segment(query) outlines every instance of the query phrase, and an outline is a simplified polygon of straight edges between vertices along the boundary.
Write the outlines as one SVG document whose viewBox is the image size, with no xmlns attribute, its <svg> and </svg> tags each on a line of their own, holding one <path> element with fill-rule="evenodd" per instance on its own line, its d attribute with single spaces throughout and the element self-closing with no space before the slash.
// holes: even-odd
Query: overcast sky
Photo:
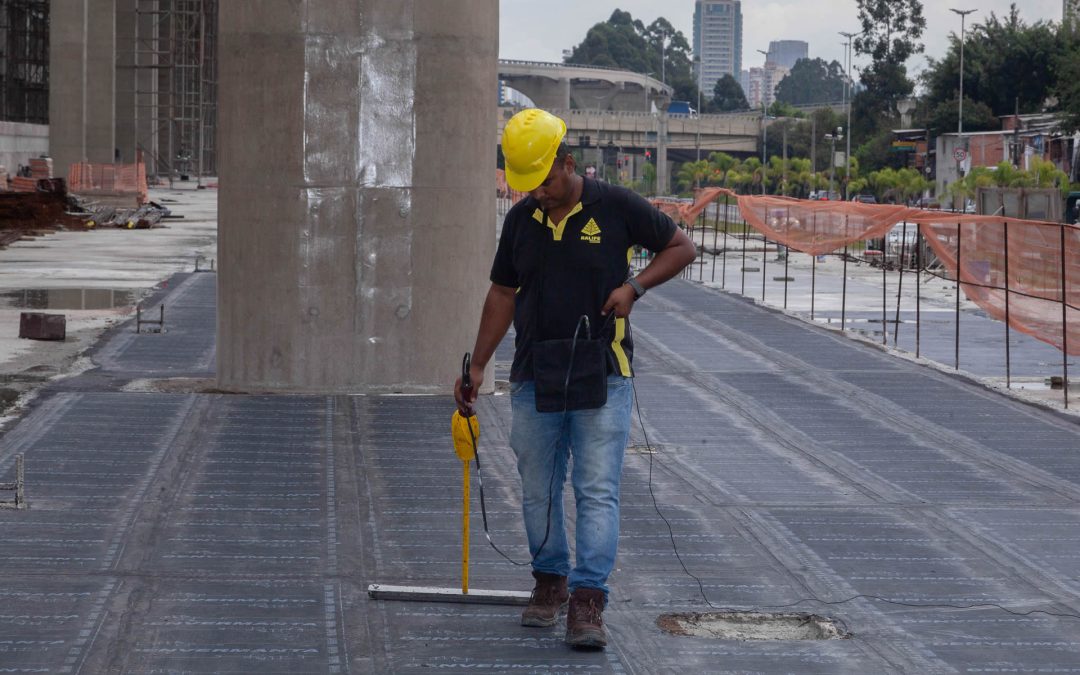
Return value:
<svg viewBox="0 0 1080 675">
<path fill-rule="evenodd" d="M 623 9 L 647 25 L 662 14 L 692 42 L 693 0 L 544 0 L 500 0 L 500 58 L 545 61 L 562 61 L 562 51 L 580 43 L 591 26 L 609 18 L 614 9 Z M 843 39 L 837 31 L 856 32 L 859 27 L 855 0 L 742 0 L 744 39 L 743 66 L 760 65 L 765 58 L 754 50 L 766 50 L 771 40 L 794 39 L 808 41 L 811 56 L 843 62 Z M 927 55 L 939 57 L 946 51 L 948 34 L 960 31 L 960 18 L 949 11 L 949 7 L 964 9 L 978 8 L 978 12 L 968 17 L 968 25 L 995 12 L 1000 16 L 1007 15 L 1012 0 L 924 0 L 924 13 L 928 25 L 923 37 Z M 1061 21 L 1062 0 L 1015 0 L 1025 21 L 1032 23 L 1040 19 Z M 909 71 L 918 72 L 924 68 L 926 59 L 916 56 L 909 65 Z"/>
</svg>

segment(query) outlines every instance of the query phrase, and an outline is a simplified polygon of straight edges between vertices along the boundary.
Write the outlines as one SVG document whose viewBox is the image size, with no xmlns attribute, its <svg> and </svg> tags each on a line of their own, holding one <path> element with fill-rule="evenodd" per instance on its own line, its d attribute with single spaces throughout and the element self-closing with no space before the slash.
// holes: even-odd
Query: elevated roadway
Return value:
<svg viewBox="0 0 1080 675">
<path fill-rule="evenodd" d="M 510 60 L 500 60 L 498 66 L 499 80 L 530 98 L 536 106 L 547 109 L 585 108 L 606 110 L 647 112 L 654 106 L 660 110 L 665 110 L 673 95 L 673 88 L 646 74 L 619 69 L 545 62 Z"/>
</svg>

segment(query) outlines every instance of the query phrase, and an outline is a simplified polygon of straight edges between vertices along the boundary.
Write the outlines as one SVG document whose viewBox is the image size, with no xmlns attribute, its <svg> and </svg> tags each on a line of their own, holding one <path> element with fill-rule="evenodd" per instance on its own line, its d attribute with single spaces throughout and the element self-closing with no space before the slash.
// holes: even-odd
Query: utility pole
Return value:
<svg viewBox="0 0 1080 675">
<path fill-rule="evenodd" d="M 958 123 L 958 133 L 957 148 L 964 148 L 963 133 L 963 96 L 964 74 L 964 58 L 965 26 L 966 16 L 978 10 L 959 10 L 954 8 L 950 8 L 951 11 L 961 16 L 960 61 L 959 98 Z M 963 176 L 963 162 L 958 159 L 958 175 Z"/>
</svg>

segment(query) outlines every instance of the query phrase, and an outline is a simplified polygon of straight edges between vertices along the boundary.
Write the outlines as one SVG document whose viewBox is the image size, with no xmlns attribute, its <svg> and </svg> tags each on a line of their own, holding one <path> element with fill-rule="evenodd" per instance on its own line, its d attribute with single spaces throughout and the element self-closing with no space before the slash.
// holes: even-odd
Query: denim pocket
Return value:
<svg viewBox="0 0 1080 675">
<path fill-rule="evenodd" d="M 528 381 L 518 381 L 514 382 L 511 382 L 509 388 L 509 392 L 511 396 L 515 396 L 519 394 L 524 388 L 528 383 Z"/>
</svg>

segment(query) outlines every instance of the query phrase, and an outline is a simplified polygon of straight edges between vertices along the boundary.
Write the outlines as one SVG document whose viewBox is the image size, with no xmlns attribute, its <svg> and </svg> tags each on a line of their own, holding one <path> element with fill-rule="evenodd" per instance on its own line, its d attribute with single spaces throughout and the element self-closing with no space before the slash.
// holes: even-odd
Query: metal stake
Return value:
<svg viewBox="0 0 1080 675">
<path fill-rule="evenodd" d="M 887 234 L 883 236 L 882 245 L 881 257 L 882 279 L 882 339 L 883 345 L 887 345 L 887 279 L 886 258 Z"/>
<path fill-rule="evenodd" d="M 1063 383 L 1064 407 L 1068 410 L 1068 391 L 1069 387 L 1068 364 L 1068 329 L 1067 314 L 1068 306 L 1067 291 L 1066 248 L 1065 224 L 1062 222 L 1060 231 L 1061 253 L 1061 277 L 1062 303 L 1062 325 L 1063 329 L 1062 340 L 1063 362 Z"/>
<path fill-rule="evenodd" d="M 744 218 L 743 223 L 742 257 L 741 274 L 741 287 L 740 294 L 745 296 L 746 259 L 746 252 L 748 233 L 748 229 Z"/>
<path fill-rule="evenodd" d="M 1011 389 L 1011 358 L 1010 335 L 1010 301 L 1009 278 L 1009 248 L 1008 225 L 1007 221 L 1003 221 L 1004 247 L 1004 264 L 1005 286 L 1005 345 L 1006 367 L 1006 379 L 1007 389 Z"/>
<path fill-rule="evenodd" d="M 703 210 L 701 214 L 701 247 L 699 273 L 699 282 L 703 282 L 703 275 L 705 251 L 705 224 L 707 220 L 705 211 Z"/>
<path fill-rule="evenodd" d="M 726 266 L 728 242 L 728 235 L 729 223 L 728 218 L 729 214 L 728 199 L 729 199 L 727 195 L 725 195 L 724 220 L 724 247 L 722 253 L 722 278 L 721 287 L 722 289 L 726 287 Z"/>
<path fill-rule="evenodd" d="M 714 220 L 714 243 L 712 255 L 711 276 L 711 282 L 715 282 L 715 271 L 716 263 L 719 225 L 719 202 L 718 200 L 714 202 L 715 209 Z"/>
<path fill-rule="evenodd" d="M 958 222 L 957 229 L 956 270 L 956 280 L 957 286 L 956 290 L 955 325 L 954 358 L 954 366 L 957 371 L 959 367 L 960 322 L 961 286 L 961 248 L 962 224 Z"/>
<path fill-rule="evenodd" d="M 843 261 L 842 284 L 842 301 L 841 324 L 841 331 L 843 332 L 846 328 L 846 297 L 847 275 L 846 277 L 848 262 L 848 243 L 844 245 Z"/>
<path fill-rule="evenodd" d="M 902 226 L 902 237 L 899 262 L 899 275 L 894 333 L 894 347 L 898 347 L 898 334 L 900 323 L 900 310 L 904 271 L 905 269 L 906 233 L 907 223 L 905 219 Z"/>
<path fill-rule="evenodd" d="M 916 241 L 916 358 L 920 358 L 921 340 L 921 293 L 922 251 L 922 244 L 921 225 L 917 226 Z"/>
<path fill-rule="evenodd" d="M 765 303 L 765 294 L 767 259 L 767 238 L 763 235 L 762 265 L 762 303 Z"/>
</svg>

